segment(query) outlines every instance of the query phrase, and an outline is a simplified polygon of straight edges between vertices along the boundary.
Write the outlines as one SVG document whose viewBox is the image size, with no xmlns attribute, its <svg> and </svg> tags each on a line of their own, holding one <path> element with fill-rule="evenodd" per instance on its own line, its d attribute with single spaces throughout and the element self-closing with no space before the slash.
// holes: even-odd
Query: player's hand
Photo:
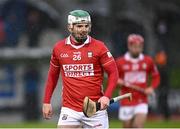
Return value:
<svg viewBox="0 0 180 129">
<path fill-rule="evenodd" d="M 132 85 L 130 83 L 126 81 L 126 82 L 123 80 L 119 78 L 117 82 L 120 86 L 125 85 L 126 87 L 130 87 Z"/>
<path fill-rule="evenodd" d="M 109 105 L 110 99 L 108 98 L 109 97 L 103 96 L 97 101 L 100 102 L 101 108 L 100 106 L 100 110 L 102 110 L 106 109 Z"/>
<path fill-rule="evenodd" d="M 127 82 L 124 82 L 124 85 L 127 87 L 131 87 L 131 83 Z"/>
<path fill-rule="evenodd" d="M 51 104 L 48 104 L 44 103 L 42 108 L 43 116 L 45 119 L 50 119 L 52 116 L 52 108 Z"/>
<path fill-rule="evenodd" d="M 124 85 L 124 81 L 123 80 L 119 78 L 117 82 L 119 85 Z"/>
<path fill-rule="evenodd" d="M 151 87 L 147 87 L 144 91 L 145 94 L 148 95 L 152 95 L 154 93 L 154 89 Z"/>
</svg>

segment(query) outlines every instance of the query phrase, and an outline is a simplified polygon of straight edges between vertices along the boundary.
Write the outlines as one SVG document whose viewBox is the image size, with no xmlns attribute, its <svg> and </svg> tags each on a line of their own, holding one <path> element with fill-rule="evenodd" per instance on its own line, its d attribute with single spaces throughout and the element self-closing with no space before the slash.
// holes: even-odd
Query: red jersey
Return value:
<svg viewBox="0 0 180 129">
<path fill-rule="evenodd" d="M 60 69 L 62 80 L 62 106 L 71 108 L 72 109 L 78 111 L 82 111 L 82 106 L 84 97 L 87 96 L 91 99 L 95 101 L 97 101 L 103 94 L 102 84 L 103 82 L 103 68 L 102 66 L 113 61 L 114 61 L 114 59 L 109 51 L 104 44 L 104 43 L 88 36 L 88 37 L 84 44 L 76 46 L 72 44 L 71 43 L 70 37 L 58 42 L 54 47 L 50 63 L 55 67 L 60 67 Z"/>
<path fill-rule="evenodd" d="M 137 59 L 132 58 L 129 53 L 127 53 L 122 57 L 121 57 L 116 60 L 117 66 L 119 73 L 119 77 L 126 82 L 127 82 L 133 85 L 133 84 L 138 86 L 142 88 L 146 88 L 148 84 L 147 83 L 149 75 L 152 75 L 151 84 L 152 87 L 155 88 L 159 85 L 160 79 L 159 73 L 156 66 L 153 62 L 152 58 L 149 56 L 148 56 L 141 54 L 140 55 Z M 129 99 L 124 99 L 120 101 L 121 105 L 135 105 L 139 103 L 147 103 L 147 96 L 144 94 L 140 92 L 124 86 L 122 86 L 120 94 L 124 94 L 129 92 L 132 93 L 132 101 L 127 100 Z"/>
</svg>

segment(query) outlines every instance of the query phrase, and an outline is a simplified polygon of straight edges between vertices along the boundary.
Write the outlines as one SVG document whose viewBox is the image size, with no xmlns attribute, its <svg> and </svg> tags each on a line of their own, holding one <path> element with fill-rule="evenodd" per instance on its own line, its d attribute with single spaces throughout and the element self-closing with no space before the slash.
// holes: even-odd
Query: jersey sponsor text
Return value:
<svg viewBox="0 0 180 129">
<path fill-rule="evenodd" d="M 63 65 L 63 67 L 64 73 L 66 77 L 81 77 L 90 76 L 94 76 L 94 68 L 93 64 L 65 64 L 67 65 Z"/>
<path fill-rule="evenodd" d="M 124 78 L 125 81 L 131 83 L 145 83 L 146 81 L 146 72 L 142 71 L 132 71 L 130 72 L 126 72 Z"/>
</svg>

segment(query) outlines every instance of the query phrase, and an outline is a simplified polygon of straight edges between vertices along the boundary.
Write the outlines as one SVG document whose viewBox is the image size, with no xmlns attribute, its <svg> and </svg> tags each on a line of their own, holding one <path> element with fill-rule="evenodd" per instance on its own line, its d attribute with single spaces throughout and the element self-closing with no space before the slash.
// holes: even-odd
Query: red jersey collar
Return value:
<svg viewBox="0 0 180 129">
<path fill-rule="evenodd" d="M 87 44 L 91 42 L 91 38 L 88 34 L 86 41 L 85 40 L 84 44 Z M 70 38 L 70 36 L 68 36 L 65 43 L 69 45 L 72 44 Z"/>
<path fill-rule="evenodd" d="M 132 58 L 129 52 L 127 52 L 124 56 L 125 60 L 129 61 L 133 63 L 138 63 L 136 62 L 140 61 L 144 59 L 144 55 L 141 53 L 138 58 Z"/>
</svg>

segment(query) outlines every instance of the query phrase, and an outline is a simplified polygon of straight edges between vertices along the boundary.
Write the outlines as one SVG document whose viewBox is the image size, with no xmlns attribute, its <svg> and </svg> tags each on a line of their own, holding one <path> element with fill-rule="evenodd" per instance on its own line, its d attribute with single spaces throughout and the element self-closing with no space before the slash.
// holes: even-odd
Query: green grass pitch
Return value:
<svg viewBox="0 0 180 129">
<path fill-rule="evenodd" d="M 0 124 L 0 128 L 56 128 L 56 123 L 51 123 L 47 121 L 48 122 L 28 122 L 24 123 L 8 124 Z M 180 128 L 180 121 L 171 121 L 173 120 L 165 121 L 161 121 L 157 120 L 159 121 L 151 120 L 150 122 L 150 120 L 146 122 L 145 127 L 146 128 Z M 122 128 L 122 125 L 120 121 L 118 120 L 113 120 L 115 119 L 111 120 L 110 121 L 110 128 Z"/>
</svg>

